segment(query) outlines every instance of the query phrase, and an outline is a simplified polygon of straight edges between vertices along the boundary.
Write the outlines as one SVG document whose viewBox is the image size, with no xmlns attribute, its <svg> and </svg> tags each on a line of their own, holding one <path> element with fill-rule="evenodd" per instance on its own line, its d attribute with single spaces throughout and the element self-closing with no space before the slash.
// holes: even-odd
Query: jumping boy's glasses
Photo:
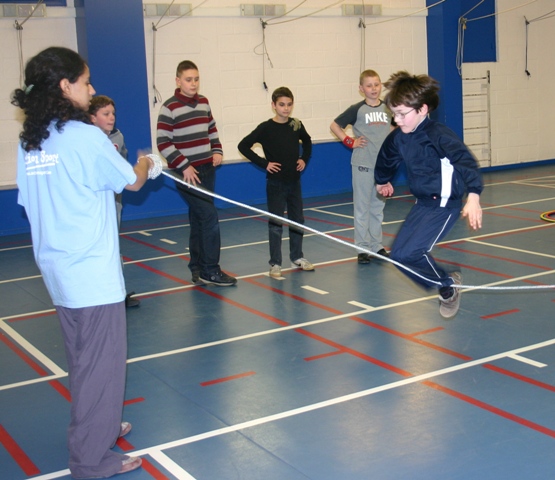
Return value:
<svg viewBox="0 0 555 480">
<path fill-rule="evenodd" d="M 397 118 L 404 119 L 406 115 L 407 115 L 414 110 L 416 110 L 413 108 L 409 110 L 408 111 L 403 113 L 399 112 L 392 112 L 392 116 L 395 118 Z"/>
</svg>

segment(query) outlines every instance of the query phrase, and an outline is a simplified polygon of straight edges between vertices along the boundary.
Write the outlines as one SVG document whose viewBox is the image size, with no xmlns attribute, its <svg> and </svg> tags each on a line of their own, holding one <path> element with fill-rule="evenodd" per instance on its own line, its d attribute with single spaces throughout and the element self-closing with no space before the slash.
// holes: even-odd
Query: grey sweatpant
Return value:
<svg viewBox="0 0 555 480">
<path fill-rule="evenodd" d="M 125 385 L 127 348 L 125 307 L 124 302 L 113 304 L 73 309 L 56 306 L 64 339 L 68 364 L 70 391 L 72 399 L 70 424 L 68 432 L 69 468 L 74 478 L 90 478 L 107 477 L 118 473 L 126 456 L 112 451 L 120 431 Z"/>
<path fill-rule="evenodd" d="M 353 197 L 354 211 L 354 237 L 355 245 L 370 250 L 375 253 L 383 248 L 382 239 L 382 232 L 383 212 L 385 203 L 378 194 L 374 179 L 374 168 L 362 167 L 352 165 L 352 172 Z"/>
</svg>

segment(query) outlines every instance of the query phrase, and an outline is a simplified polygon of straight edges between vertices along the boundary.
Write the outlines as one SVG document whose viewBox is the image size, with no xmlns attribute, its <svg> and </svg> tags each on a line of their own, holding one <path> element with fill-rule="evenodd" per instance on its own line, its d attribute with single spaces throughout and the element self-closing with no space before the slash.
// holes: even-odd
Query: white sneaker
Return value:
<svg viewBox="0 0 555 480">
<path fill-rule="evenodd" d="M 291 268 L 299 268 L 303 270 L 304 271 L 314 271 L 314 267 L 307 259 L 303 258 L 299 258 L 291 263 Z"/>
<path fill-rule="evenodd" d="M 275 278 L 281 278 L 281 266 L 276 264 L 275 265 L 271 265 L 269 273 L 269 276 Z"/>
<path fill-rule="evenodd" d="M 439 297 L 440 313 L 443 318 L 448 319 L 453 318 L 458 312 L 460 305 L 461 288 L 453 288 L 453 292 L 452 296 L 447 299 L 443 299 L 440 295 Z M 462 276 L 460 272 L 452 272 L 451 276 L 454 285 L 462 285 Z"/>
</svg>

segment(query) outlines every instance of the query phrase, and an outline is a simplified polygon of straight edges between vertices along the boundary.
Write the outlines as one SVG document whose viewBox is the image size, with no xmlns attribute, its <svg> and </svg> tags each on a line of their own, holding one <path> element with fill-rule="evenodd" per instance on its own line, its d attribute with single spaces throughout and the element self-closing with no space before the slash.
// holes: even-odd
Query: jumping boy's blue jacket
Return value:
<svg viewBox="0 0 555 480">
<path fill-rule="evenodd" d="M 375 169 L 375 182 L 381 186 L 392 180 L 401 162 L 405 162 L 410 190 L 419 204 L 452 208 L 462 207 L 463 198 L 467 192 L 481 194 L 483 187 L 479 167 L 472 153 L 453 131 L 441 123 L 425 118 L 412 133 L 405 134 L 398 128 L 388 135 L 379 152 Z"/>
</svg>

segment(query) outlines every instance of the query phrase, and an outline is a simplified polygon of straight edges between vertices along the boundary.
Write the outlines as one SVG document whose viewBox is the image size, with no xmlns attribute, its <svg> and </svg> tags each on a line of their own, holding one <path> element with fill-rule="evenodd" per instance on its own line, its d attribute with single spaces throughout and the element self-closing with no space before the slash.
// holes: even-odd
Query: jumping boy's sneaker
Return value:
<svg viewBox="0 0 555 480">
<path fill-rule="evenodd" d="M 439 311 L 443 318 L 449 319 L 455 316 L 459 309 L 460 304 L 461 288 L 453 288 L 453 295 L 447 299 L 443 299 L 440 295 L 439 302 L 440 306 Z M 454 272 L 450 275 L 454 282 L 454 285 L 462 285 L 462 276 L 460 272 Z"/>
<path fill-rule="evenodd" d="M 281 278 L 281 266 L 276 264 L 275 265 L 271 265 L 269 273 L 269 276 L 273 278 Z"/>
<path fill-rule="evenodd" d="M 231 276 L 220 270 L 208 275 L 201 273 L 199 278 L 201 282 L 207 285 L 213 284 L 219 286 L 232 286 L 237 283 L 237 279 Z"/>
<path fill-rule="evenodd" d="M 291 262 L 291 268 L 299 268 L 303 270 L 304 271 L 314 271 L 314 267 L 307 259 L 303 258 L 300 258 L 296 260 Z"/>
</svg>

